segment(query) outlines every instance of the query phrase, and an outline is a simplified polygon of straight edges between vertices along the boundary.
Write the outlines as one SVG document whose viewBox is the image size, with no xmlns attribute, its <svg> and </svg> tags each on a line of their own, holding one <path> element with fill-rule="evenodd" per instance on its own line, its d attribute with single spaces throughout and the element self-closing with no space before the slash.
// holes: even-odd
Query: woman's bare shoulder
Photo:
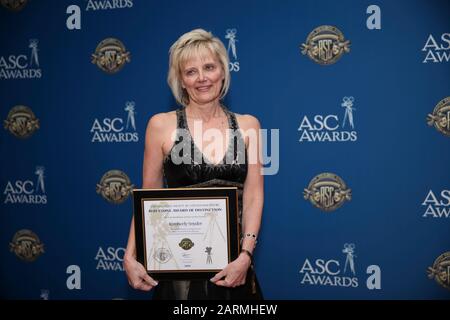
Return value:
<svg viewBox="0 0 450 320">
<path fill-rule="evenodd" d="M 241 114 L 235 113 L 239 126 L 241 129 L 246 130 L 252 128 L 258 129 L 260 128 L 260 124 L 258 119 L 253 115 L 249 114 Z"/>
<path fill-rule="evenodd" d="M 174 126 L 176 127 L 176 113 L 175 111 L 172 111 L 168 112 L 164 112 L 155 114 L 151 116 L 148 122 L 147 128 L 151 130 L 159 130 L 166 129 L 170 128 Z"/>
</svg>

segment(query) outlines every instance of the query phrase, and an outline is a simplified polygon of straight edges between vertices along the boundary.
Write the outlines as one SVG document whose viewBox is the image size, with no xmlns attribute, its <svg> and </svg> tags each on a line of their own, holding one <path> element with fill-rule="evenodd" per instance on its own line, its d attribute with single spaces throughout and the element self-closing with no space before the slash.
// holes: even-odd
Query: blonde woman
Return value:
<svg viewBox="0 0 450 320">
<path fill-rule="evenodd" d="M 209 32 L 201 29 L 196 29 L 181 36 L 170 48 L 168 83 L 176 100 L 182 107 L 172 112 L 156 114 L 149 120 L 146 133 L 143 169 L 143 188 L 161 188 L 165 186 L 175 188 L 197 185 L 208 186 L 237 186 L 239 190 L 239 207 L 241 238 L 241 252 L 238 257 L 208 281 L 204 280 L 182 281 L 162 281 L 158 283 L 147 274 L 145 269 L 136 259 L 134 221 L 132 221 L 124 262 L 125 270 L 130 284 L 133 288 L 148 291 L 154 288 L 154 299 L 262 299 L 262 294 L 252 267 L 252 258 L 260 228 L 263 205 L 263 177 L 261 173 L 260 152 L 259 122 L 254 116 L 235 114 L 220 103 L 230 86 L 229 59 L 223 43 Z"/>
</svg>

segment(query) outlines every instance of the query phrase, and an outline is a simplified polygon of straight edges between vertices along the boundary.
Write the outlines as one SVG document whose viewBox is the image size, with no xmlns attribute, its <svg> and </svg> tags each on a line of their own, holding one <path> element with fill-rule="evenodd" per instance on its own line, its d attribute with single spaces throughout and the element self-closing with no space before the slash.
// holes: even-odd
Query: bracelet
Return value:
<svg viewBox="0 0 450 320">
<path fill-rule="evenodd" d="M 253 255 L 250 251 L 245 249 L 241 249 L 241 253 L 244 253 L 249 256 L 251 262 L 253 263 Z"/>
</svg>

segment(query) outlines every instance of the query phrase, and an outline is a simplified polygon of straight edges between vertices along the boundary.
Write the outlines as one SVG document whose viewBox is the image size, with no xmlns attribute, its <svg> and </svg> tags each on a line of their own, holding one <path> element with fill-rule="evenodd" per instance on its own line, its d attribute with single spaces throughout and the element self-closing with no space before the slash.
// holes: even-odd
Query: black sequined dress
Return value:
<svg viewBox="0 0 450 320">
<path fill-rule="evenodd" d="M 177 120 L 177 136 L 171 151 L 164 159 L 163 167 L 166 183 L 168 188 L 189 187 L 215 187 L 234 186 L 238 187 L 239 224 L 241 223 L 242 211 L 242 192 L 248 169 L 247 165 L 245 144 L 239 129 L 235 114 L 229 111 L 226 107 L 222 107 L 227 116 L 230 132 L 227 150 L 222 161 L 217 164 L 210 163 L 195 144 L 188 127 L 185 106 L 176 110 Z M 215 300 L 222 299 L 226 300 L 233 299 L 263 299 L 262 293 L 252 267 L 250 267 L 246 279 L 246 284 L 235 288 L 229 288 L 218 286 L 207 280 L 177 281 L 160 281 L 154 290 L 153 299 L 178 300 L 204 300 L 211 299 Z M 175 148 L 177 157 L 184 161 L 173 161 L 172 156 Z M 183 154 L 183 150 L 190 147 L 190 153 Z"/>
</svg>

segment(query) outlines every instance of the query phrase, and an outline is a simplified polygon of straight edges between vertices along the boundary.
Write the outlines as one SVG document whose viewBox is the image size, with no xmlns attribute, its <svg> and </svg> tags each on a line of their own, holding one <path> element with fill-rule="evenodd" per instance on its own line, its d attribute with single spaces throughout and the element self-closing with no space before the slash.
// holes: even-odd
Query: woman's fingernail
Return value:
<svg viewBox="0 0 450 320">
<path fill-rule="evenodd" d="M 157 286 L 158 284 L 158 282 L 154 281 L 153 284 L 153 286 Z"/>
</svg>

